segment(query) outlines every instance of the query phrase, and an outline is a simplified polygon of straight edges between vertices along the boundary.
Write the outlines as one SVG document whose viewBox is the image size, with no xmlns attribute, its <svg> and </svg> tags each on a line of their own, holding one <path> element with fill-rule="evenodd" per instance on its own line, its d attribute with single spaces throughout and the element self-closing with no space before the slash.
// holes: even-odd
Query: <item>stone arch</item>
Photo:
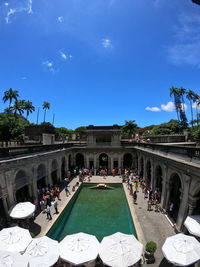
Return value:
<svg viewBox="0 0 200 267">
<path fill-rule="evenodd" d="M 45 164 L 41 163 L 37 168 L 37 187 L 40 188 L 45 188 L 47 186 L 46 181 L 46 169 Z"/>
<path fill-rule="evenodd" d="M 29 188 L 28 189 L 29 180 L 27 175 L 25 171 L 21 169 L 21 170 L 18 171 L 15 176 L 15 186 L 16 192 L 15 197 L 16 195 L 16 201 L 19 202 L 28 201 L 30 199 Z"/>
<path fill-rule="evenodd" d="M 66 161 L 65 157 L 62 158 L 61 169 L 61 178 L 64 179 L 65 177 Z"/>
<path fill-rule="evenodd" d="M 146 182 L 149 187 L 151 184 L 151 177 L 152 179 L 151 175 L 151 171 L 152 167 L 151 162 L 150 160 L 147 160 L 146 165 Z"/>
<path fill-rule="evenodd" d="M 79 169 L 84 167 L 84 155 L 81 153 L 77 153 L 75 157 L 75 164 L 78 169 L 79 167 Z"/>
<path fill-rule="evenodd" d="M 171 218 L 176 222 L 178 216 L 181 200 L 181 193 L 183 189 L 181 178 L 181 177 L 177 172 L 173 172 L 170 176 L 169 181 L 169 201 L 167 207 L 168 205 L 168 213 Z"/>
<path fill-rule="evenodd" d="M 123 168 L 126 169 L 124 168 L 131 169 L 133 168 L 133 155 L 130 153 L 125 153 L 123 157 Z"/>
<path fill-rule="evenodd" d="M 105 153 L 101 153 L 99 156 L 99 168 L 102 169 L 107 169 L 108 171 L 109 163 L 109 158 L 107 154 Z"/>
<path fill-rule="evenodd" d="M 54 159 L 53 161 L 52 159 L 51 170 L 51 175 L 52 183 L 53 185 L 57 185 L 58 183 L 58 163 L 56 159 Z"/>
</svg>

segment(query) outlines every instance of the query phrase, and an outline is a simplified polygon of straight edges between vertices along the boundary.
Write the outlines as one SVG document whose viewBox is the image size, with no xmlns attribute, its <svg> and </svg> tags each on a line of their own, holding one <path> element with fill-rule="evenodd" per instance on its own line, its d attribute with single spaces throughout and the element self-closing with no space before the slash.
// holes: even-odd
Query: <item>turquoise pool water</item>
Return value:
<svg viewBox="0 0 200 267">
<path fill-rule="evenodd" d="M 136 235 L 130 212 L 123 187 L 121 184 L 110 185 L 114 188 L 112 190 L 98 189 L 91 189 L 92 184 L 83 184 L 78 190 L 75 194 L 62 213 L 56 222 L 49 231 L 47 235 L 53 239 L 60 241 L 68 234 L 73 234 L 79 232 L 83 232 L 95 235 L 100 242 L 103 237 L 112 234 L 116 232 L 122 232 L 128 234 L 132 234 Z"/>
</svg>

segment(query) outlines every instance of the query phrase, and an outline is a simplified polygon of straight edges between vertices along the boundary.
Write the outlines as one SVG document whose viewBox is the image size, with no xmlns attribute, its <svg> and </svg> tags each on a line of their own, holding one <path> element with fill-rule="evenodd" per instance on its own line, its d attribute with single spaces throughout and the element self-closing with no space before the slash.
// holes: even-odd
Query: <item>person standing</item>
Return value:
<svg viewBox="0 0 200 267">
<path fill-rule="evenodd" d="M 54 205 L 55 212 L 56 214 L 60 213 L 58 211 L 58 203 L 56 199 L 54 199 L 54 201 L 52 203 L 53 207 Z"/>
<path fill-rule="evenodd" d="M 48 204 L 46 209 L 47 211 L 47 219 L 51 220 L 52 218 L 51 214 L 50 207 Z"/>
</svg>

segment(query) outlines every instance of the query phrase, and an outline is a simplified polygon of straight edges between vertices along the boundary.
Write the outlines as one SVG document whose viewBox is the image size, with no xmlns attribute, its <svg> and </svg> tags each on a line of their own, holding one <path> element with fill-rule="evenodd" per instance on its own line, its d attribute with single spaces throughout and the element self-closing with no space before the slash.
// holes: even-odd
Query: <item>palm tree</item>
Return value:
<svg viewBox="0 0 200 267">
<path fill-rule="evenodd" d="M 23 100 L 18 100 L 20 101 L 15 101 L 14 105 L 10 108 L 13 110 L 13 111 L 16 116 L 17 112 L 20 116 L 24 113 L 25 107 L 25 102 L 27 101 Z"/>
<path fill-rule="evenodd" d="M 44 116 L 44 121 L 45 123 L 46 111 L 48 109 L 50 109 L 50 103 L 45 101 L 46 102 L 43 102 Z"/>
<path fill-rule="evenodd" d="M 179 113 L 179 108 L 176 102 L 176 98 L 179 94 L 179 90 L 178 92 L 179 89 L 176 87 L 172 86 L 170 89 L 170 97 L 174 96 L 172 97 L 174 97 L 174 102 L 176 110 L 177 116 L 178 121 L 180 122 Z"/>
<path fill-rule="evenodd" d="M 122 126 L 122 132 L 129 135 L 130 136 L 131 136 L 136 133 L 136 131 L 138 127 L 136 123 L 135 124 L 135 120 L 128 120 L 130 121 L 125 121 L 125 125 Z"/>
<path fill-rule="evenodd" d="M 194 104 L 195 102 L 196 116 L 196 121 L 198 126 L 199 123 L 198 116 L 199 118 L 198 113 L 198 104 L 197 104 L 200 98 L 200 96 L 196 93 L 194 93 L 193 98 Z"/>
<path fill-rule="evenodd" d="M 29 114 L 33 112 L 34 110 L 35 112 L 35 107 L 33 105 L 31 101 L 25 101 L 24 105 L 24 109 L 26 112 L 26 120 L 28 118 Z"/>
<path fill-rule="evenodd" d="M 182 108 L 185 113 L 185 107 L 184 96 L 186 92 L 186 89 L 182 87 L 178 89 L 178 92 L 181 97 L 182 101 Z"/>
<path fill-rule="evenodd" d="M 193 109 L 192 105 L 194 101 L 194 98 L 195 92 L 191 90 L 189 90 L 186 92 L 186 96 L 190 103 L 191 115 L 191 123 L 193 128 L 193 120 L 194 122 L 193 115 Z"/>
<path fill-rule="evenodd" d="M 12 90 L 10 87 L 10 89 L 4 92 L 4 97 L 1 99 L 5 102 L 4 103 L 8 101 L 9 99 L 9 109 L 11 105 L 11 104 L 13 100 L 13 98 L 16 102 L 19 96 L 18 91 L 16 90 Z"/>
</svg>

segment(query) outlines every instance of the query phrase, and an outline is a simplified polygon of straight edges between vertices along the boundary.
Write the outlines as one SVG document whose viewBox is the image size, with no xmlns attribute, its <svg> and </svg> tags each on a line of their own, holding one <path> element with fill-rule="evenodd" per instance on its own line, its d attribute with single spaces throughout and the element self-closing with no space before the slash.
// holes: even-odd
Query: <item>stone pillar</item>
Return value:
<svg viewBox="0 0 200 267">
<path fill-rule="evenodd" d="M 3 200 L 3 205 L 5 213 L 7 220 L 10 220 L 10 217 L 8 213 L 9 207 L 8 206 L 7 199 L 7 195 L 3 195 L 2 202 Z"/>
<path fill-rule="evenodd" d="M 121 163 L 122 159 L 121 154 L 120 152 L 118 155 L 118 168 L 122 168 L 122 161 Z"/>
<path fill-rule="evenodd" d="M 66 173 L 69 169 L 69 154 L 66 154 L 65 157 L 65 164 L 66 162 L 65 167 L 65 175 Z"/>
<path fill-rule="evenodd" d="M 166 165 L 163 165 L 162 172 L 162 186 L 161 201 L 161 207 L 163 208 L 165 207 L 166 195 L 167 191 L 166 193 L 167 190 L 166 187 L 167 189 L 166 183 L 167 185 L 167 172 L 168 170 Z"/>
<path fill-rule="evenodd" d="M 34 166 L 34 164 L 31 168 L 31 172 L 30 172 L 32 176 L 32 195 L 36 197 L 37 197 L 37 166 Z"/>
<path fill-rule="evenodd" d="M 170 182 L 166 180 L 165 187 L 165 191 L 167 192 L 164 192 L 164 196 L 165 194 L 163 201 L 163 207 L 167 212 L 169 202 L 170 194 Z"/>
<path fill-rule="evenodd" d="M 188 198 L 189 192 L 190 180 L 190 176 L 186 175 L 188 174 L 183 174 L 182 178 L 183 178 L 184 183 L 184 187 L 180 190 L 182 190 L 181 195 L 181 201 L 179 209 L 178 216 L 176 224 L 177 229 L 181 231 L 183 224 L 184 221 L 187 215 L 188 209 Z"/>
<path fill-rule="evenodd" d="M 48 186 L 48 184 L 52 185 L 51 170 L 51 160 L 48 160 L 46 164 L 46 174 L 45 181 Z"/>
<path fill-rule="evenodd" d="M 94 153 L 94 169 L 97 169 L 98 168 L 97 159 L 97 155 L 98 154 Z"/>
<path fill-rule="evenodd" d="M 138 157 L 138 176 L 141 172 L 141 166 L 140 162 L 141 162 L 140 159 L 141 161 L 141 157 L 139 155 Z"/>
<path fill-rule="evenodd" d="M 111 164 L 111 172 L 114 167 L 114 159 L 112 154 L 110 158 Z"/>
<path fill-rule="evenodd" d="M 61 183 L 62 177 L 62 169 L 61 171 L 62 163 L 62 158 L 60 158 L 58 162 L 57 176 L 59 182 L 60 181 Z"/>
<path fill-rule="evenodd" d="M 6 187 L 7 185 L 8 198 L 9 208 L 16 203 L 16 195 L 15 182 L 14 178 L 15 180 L 15 172 L 16 171 L 12 170 L 5 173 L 5 175 Z"/>
<path fill-rule="evenodd" d="M 155 181 L 154 172 L 155 174 L 154 169 L 154 164 L 153 160 L 150 160 L 151 166 L 151 188 L 154 189 L 154 179 Z"/>
<path fill-rule="evenodd" d="M 143 160 L 144 158 L 143 163 L 143 178 L 146 183 L 146 176 L 147 178 L 146 169 L 146 160 L 144 157 Z"/>
<path fill-rule="evenodd" d="M 89 168 L 89 154 L 87 152 L 86 157 L 86 165 L 85 165 L 88 170 Z"/>
</svg>

